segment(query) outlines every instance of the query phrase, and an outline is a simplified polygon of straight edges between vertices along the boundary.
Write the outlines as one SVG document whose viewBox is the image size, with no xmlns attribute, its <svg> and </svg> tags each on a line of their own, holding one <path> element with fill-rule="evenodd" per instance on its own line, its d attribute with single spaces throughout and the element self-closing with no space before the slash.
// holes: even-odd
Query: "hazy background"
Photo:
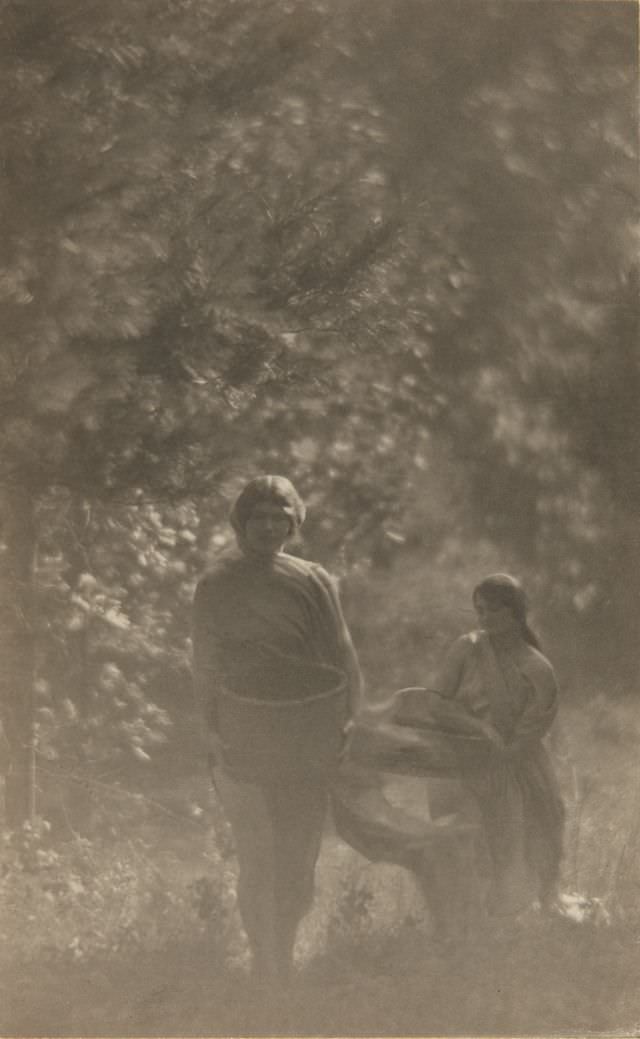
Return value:
<svg viewBox="0 0 640 1039">
<path fill-rule="evenodd" d="M 610 791 L 590 820 L 589 884 L 610 897 L 630 853 L 628 822 L 611 814 L 629 801 L 640 729 L 638 651 L 640 605 L 637 99 L 638 9 L 636 3 L 496 0 L 82 0 L 0 0 L 0 191 L 4 215 L 0 251 L 0 482 L 3 580 L 0 623 L 5 757 L 13 763 L 4 798 L 8 823 L 44 814 L 53 830 L 32 832 L 28 852 L 12 845 L 3 892 L 28 955 L 59 945 L 62 975 L 90 955 L 113 957 L 113 926 L 130 934 L 134 925 L 109 900 L 114 890 L 131 899 L 131 918 L 150 913 L 134 953 L 154 926 L 158 946 L 168 938 L 145 901 L 160 836 L 146 832 L 153 853 L 123 850 L 123 831 L 164 818 L 177 858 L 187 859 L 211 823 L 189 677 L 189 609 L 196 577 L 229 537 L 225 513 L 244 480 L 262 471 L 288 474 L 309 504 L 299 551 L 341 576 L 345 605 L 372 696 L 421 681 L 450 639 L 473 624 L 470 589 L 487 572 L 507 569 L 521 576 L 532 598 L 534 622 L 557 669 L 586 788 Z M 7 1028 L 71 1028 L 76 1018 L 45 1003 L 34 1019 L 27 974 Z M 629 1009 L 600 1023 L 590 1009 L 581 1027 L 630 1027 Z M 43 902 L 28 930 L 23 911 L 34 896 L 54 907 L 48 935 Z M 585 816 L 574 768 L 567 791 L 579 829 Z M 107 992 L 97 1030 L 107 1035 L 119 1001 Z M 63 928 L 60 897 L 83 909 L 86 916 Z M 213 1028 L 178 1007 L 176 1028 Z M 41 860 L 49 854 L 55 883 L 43 887 Z M 114 861 L 100 897 L 98 863 Z M 624 858 L 607 859 L 614 833 Z M 629 972 L 632 943 L 619 960 Z M 142 1032 L 156 1027 L 140 1010 Z M 179 894 L 175 918 L 188 918 Z"/>
</svg>

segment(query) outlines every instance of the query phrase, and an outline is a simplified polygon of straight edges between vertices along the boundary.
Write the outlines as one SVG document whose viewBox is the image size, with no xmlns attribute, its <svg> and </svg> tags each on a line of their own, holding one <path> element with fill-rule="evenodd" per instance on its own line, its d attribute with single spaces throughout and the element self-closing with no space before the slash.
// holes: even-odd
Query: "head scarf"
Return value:
<svg viewBox="0 0 640 1039">
<path fill-rule="evenodd" d="M 503 606 L 509 609 L 519 624 L 524 638 L 532 646 L 539 648 L 539 641 L 527 623 L 528 600 L 524 589 L 520 581 L 506 573 L 496 573 L 482 580 L 474 589 L 472 597 L 474 601 L 479 596 L 486 600 L 491 606 Z"/>
<path fill-rule="evenodd" d="M 243 536 L 246 524 L 255 506 L 261 502 L 269 502 L 279 505 L 290 519 L 291 534 L 302 525 L 306 512 L 304 503 L 291 482 L 286 477 L 275 475 L 263 475 L 255 478 L 248 482 L 235 502 L 230 513 L 230 521 L 234 530 L 239 537 Z"/>
</svg>

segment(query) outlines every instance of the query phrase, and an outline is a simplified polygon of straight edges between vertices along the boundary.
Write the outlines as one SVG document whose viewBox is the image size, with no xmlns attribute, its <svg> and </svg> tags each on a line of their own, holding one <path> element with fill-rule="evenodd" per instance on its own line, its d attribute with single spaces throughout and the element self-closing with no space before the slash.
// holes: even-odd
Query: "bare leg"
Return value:
<svg viewBox="0 0 640 1039">
<path fill-rule="evenodd" d="M 328 800 L 327 789 L 325 783 L 304 781 L 296 784 L 284 784 L 270 791 L 268 797 L 275 837 L 275 880 L 277 968 L 282 984 L 288 984 L 293 964 L 293 955 L 298 925 L 311 906 L 313 900 L 315 867 L 320 850 Z"/>
<path fill-rule="evenodd" d="M 276 875 L 274 832 L 268 801 L 263 790 L 257 785 L 236 781 L 221 769 L 216 769 L 215 782 L 225 813 L 231 825 L 239 870 L 237 890 L 239 912 L 252 954 L 252 974 L 257 984 L 268 986 L 275 982 L 277 976 Z"/>
</svg>

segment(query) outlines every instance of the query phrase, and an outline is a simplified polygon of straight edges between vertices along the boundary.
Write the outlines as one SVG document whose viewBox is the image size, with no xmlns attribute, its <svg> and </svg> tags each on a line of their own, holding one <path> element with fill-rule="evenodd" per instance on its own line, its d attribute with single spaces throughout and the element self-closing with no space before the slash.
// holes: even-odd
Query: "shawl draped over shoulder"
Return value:
<svg viewBox="0 0 640 1039">
<path fill-rule="evenodd" d="M 552 766 L 542 741 L 557 713 L 557 684 L 550 662 L 539 652 L 528 645 L 517 658 L 505 660 L 497 656 L 485 632 L 473 632 L 455 641 L 431 690 L 414 688 L 400 691 L 374 710 L 355 727 L 348 760 L 354 771 L 354 780 L 336 788 L 337 816 L 342 836 L 366 854 L 368 842 L 378 858 L 398 862 L 397 848 L 402 844 L 403 826 L 393 826 L 393 815 L 384 799 L 379 778 L 381 772 L 461 780 L 474 799 L 498 878 L 496 898 L 504 912 L 519 909 L 555 882 L 562 852 L 563 808 Z M 501 752 L 477 729 L 477 721 L 490 722 L 503 738 L 506 748 Z M 412 847 L 411 835 L 406 827 L 405 847 Z M 373 826 L 374 805 L 380 824 Z M 371 793 L 376 786 L 380 791 L 376 802 Z"/>
<path fill-rule="evenodd" d="M 250 560 L 237 548 L 224 555 L 198 584 L 194 603 L 193 626 L 194 670 L 196 692 L 210 725 L 216 728 L 216 694 L 222 688 L 243 690 L 251 678 L 268 670 L 269 661 L 286 659 L 291 662 L 292 686 L 280 683 L 271 688 L 263 681 L 260 695 L 266 698 L 297 698 L 304 694 L 295 682 L 296 665 L 322 665 L 334 668 L 346 676 L 352 713 L 356 708 L 361 692 L 361 673 L 333 580 L 321 566 L 281 552 L 267 566 Z"/>
</svg>

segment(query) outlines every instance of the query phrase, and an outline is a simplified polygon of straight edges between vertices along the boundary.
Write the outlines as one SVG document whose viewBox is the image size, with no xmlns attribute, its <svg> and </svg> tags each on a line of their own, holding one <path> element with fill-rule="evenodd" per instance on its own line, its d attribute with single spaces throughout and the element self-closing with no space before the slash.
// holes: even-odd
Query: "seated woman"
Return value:
<svg viewBox="0 0 640 1039">
<path fill-rule="evenodd" d="M 239 863 L 238 898 L 241 917 L 252 949 L 254 976 L 270 985 L 287 982 L 298 924 L 311 905 L 315 871 L 328 804 L 328 790 L 344 744 L 344 731 L 362 696 L 360 670 L 334 582 L 322 567 L 283 552 L 284 543 L 302 526 L 306 507 L 290 482 L 281 476 L 261 476 L 248 483 L 234 504 L 230 517 L 238 547 L 222 555 L 197 586 L 194 605 L 193 632 L 195 690 L 207 722 L 214 782 L 232 829 Z"/>
<path fill-rule="evenodd" d="M 493 870 L 488 909 L 494 913 L 517 913 L 537 899 L 544 908 L 552 905 L 556 897 L 562 853 L 564 810 L 555 775 L 542 739 L 550 727 L 557 710 L 557 685 L 554 671 L 527 622 L 527 599 L 520 582 L 505 573 L 487 577 L 473 591 L 473 602 L 481 628 L 457 639 L 447 656 L 432 689 L 462 711 L 483 739 L 460 744 L 457 753 L 461 777 L 478 806 Z"/>
</svg>

